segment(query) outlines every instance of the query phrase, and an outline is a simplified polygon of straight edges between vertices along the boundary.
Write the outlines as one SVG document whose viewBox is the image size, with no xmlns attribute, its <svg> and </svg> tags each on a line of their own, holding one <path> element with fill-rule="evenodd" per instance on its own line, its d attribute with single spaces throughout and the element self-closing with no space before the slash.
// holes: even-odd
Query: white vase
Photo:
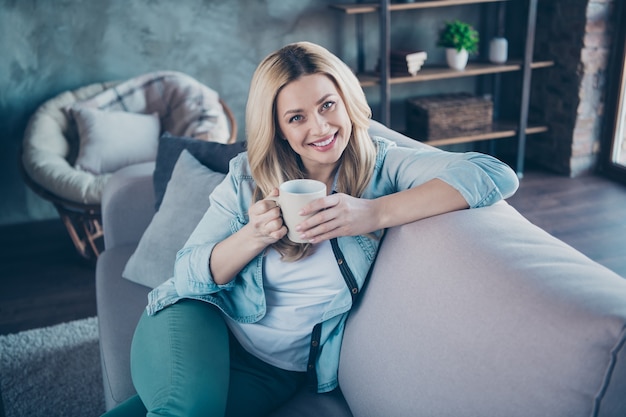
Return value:
<svg viewBox="0 0 626 417">
<path fill-rule="evenodd" d="M 458 70 L 462 70 L 466 67 L 468 60 L 468 54 L 467 50 L 463 49 L 458 51 L 454 48 L 446 48 L 446 58 L 448 66 L 453 69 Z"/>
<path fill-rule="evenodd" d="M 489 50 L 489 58 L 490 62 L 498 64 L 502 64 L 506 62 L 508 57 L 508 42 L 505 38 L 501 37 L 496 37 L 491 40 Z"/>
</svg>

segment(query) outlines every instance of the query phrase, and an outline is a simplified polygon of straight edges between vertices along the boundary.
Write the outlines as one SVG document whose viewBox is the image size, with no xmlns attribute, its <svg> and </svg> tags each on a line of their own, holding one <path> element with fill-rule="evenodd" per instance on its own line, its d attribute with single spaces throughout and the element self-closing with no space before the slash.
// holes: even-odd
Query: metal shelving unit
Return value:
<svg viewBox="0 0 626 417">
<path fill-rule="evenodd" d="M 554 61 L 533 61 L 534 39 L 538 0 L 428 0 L 405 3 L 390 4 L 390 0 L 381 0 L 377 3 L 334 4 L 330 7 L 347 15 L 355 15 L 357 19 L 357 75 L 363 87 L 378 87 L 380 91 L 380 122 L 390 125 L 391 86 L 397 84 L 416 83 L 455 78 L 494 75 L 494 84 L 499 84 L 499 74 L 510 72 L 521 72 L 522 80 L 518 120 L 508 122 L 498 121 L 483 133 L 428 141 L 427 143 L 438 146 L 517 137 L 517 154 L 516 169 L 519 176 L 523 175 L 526 140 L 526 135 L 548 131 L 546 126 L 528 126 L 528 115 L 532 70 L 554 66 Z M 487 63 L 470 63 L 464 71 L 456 71 L 443 66 L 425 66 L 414 76 L 391 76 L 390 68 L 391 16 L 393 12 L 405 12 L 423 9 L 490 3 L 498 3 L 503 17 L 505 2 L 526 1 L 527 15 L 523 56 L 518 60 L 512 60 L 502 65 Z M 379 56 L 381 65 L 378 73 L 368 72 L 365 68 L 365 52 L 362 14 L 378 13 L 380 35 Z"/>
</svg>

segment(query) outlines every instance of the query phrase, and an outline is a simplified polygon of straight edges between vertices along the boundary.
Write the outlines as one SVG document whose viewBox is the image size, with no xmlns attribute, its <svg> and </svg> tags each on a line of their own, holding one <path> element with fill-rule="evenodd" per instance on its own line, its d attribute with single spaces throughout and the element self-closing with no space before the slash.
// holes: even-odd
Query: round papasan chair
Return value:
<svg viewBox="0 0 626 417">
<path fill-rule="evenodd" d="M 96 83 L 62 93 L 43 103 L 30 118 L 24 136 L 21 149 L 21 169 L 26 184 L 40 196 L 52 203 L 58 212 L 79 254 L 88 260 L 95 260 L 103 248 L 100 205 L 103 189 L 113 172 L 91 172 L 76 164 L 81 148 L 86 145 L 80 135 L 84 133 L 77 124 L 76 111 L 83 109 L 91 109 L 113 115 L 123 112 L 131 117 L 150 115 L 158 119 L 157 127 L 159 135 L 165 132 L 177 136 L 183 136 L 223 143 L 234 143 L 237 137 L 237 124 L 232 112 L 216 92 L 186 74 L 173 71 L 162 71 L 142 75 L 125 81 Z"/>
</svg>

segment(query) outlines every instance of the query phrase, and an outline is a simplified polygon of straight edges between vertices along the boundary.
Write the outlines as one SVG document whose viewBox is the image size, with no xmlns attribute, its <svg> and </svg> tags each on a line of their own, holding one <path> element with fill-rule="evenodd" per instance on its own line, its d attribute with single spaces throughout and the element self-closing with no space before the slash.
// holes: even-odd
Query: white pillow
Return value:
<svg viewBox="0 0 626 417">
<path fill-rule="evenodd" d="M 96 174 L 110 173 L 129 165 L 155 160 L 158 147 L 158 139 L 160 135 L 160 122 L 157 114 L 143 114 L 115 111 L 105 111 L 88 108 L 73 108 L 71 112 L 77 125 L 80 141 L 79 153 L 75 164 L 76 168 Z"/>
</svg>

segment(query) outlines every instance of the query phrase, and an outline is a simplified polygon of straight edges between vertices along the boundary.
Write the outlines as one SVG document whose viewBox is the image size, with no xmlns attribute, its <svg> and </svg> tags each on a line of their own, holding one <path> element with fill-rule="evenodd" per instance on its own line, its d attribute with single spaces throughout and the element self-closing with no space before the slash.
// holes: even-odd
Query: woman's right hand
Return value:
<svg viewBox="0 0 626 417">
<path fill-rule="evenodd" d="M 248 226 L 252 228 L 253 237 L 268 246 L 276 242 L 286 235 L 288 231 L 283 221 L 280 210 L 275 201 L 268 199 L 264 199 L 258 201 L 251 206 L 248 213 L 249 217 L 249 221 Z M 279 195 L 279 191 L 276 187 L 270 194 L 271 198 Z"/>
<path fill-rule="evenodd" d="M 248 211 L 249 221 L 243 228 L 217 244 L 212 251 L 209 263 L 209 267 L 214 282 L 219 285 L 227 284 L 256 256 L 268 246 L 281 239 L 287 233 L 287 229 L 283 222 L 280 209 L 273 200 L 265 199 L 252 204 Z M 279 190 L 275 188 L 269 196 L 277 196 Z"/>
</svg>

